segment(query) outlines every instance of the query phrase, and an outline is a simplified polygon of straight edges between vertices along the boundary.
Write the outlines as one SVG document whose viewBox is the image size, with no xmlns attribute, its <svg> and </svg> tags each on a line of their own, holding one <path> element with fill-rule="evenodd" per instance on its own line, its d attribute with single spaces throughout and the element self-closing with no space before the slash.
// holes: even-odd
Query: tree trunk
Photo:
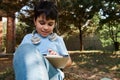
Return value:
<svg viewBox="0 0 120 80">
<path fill-rule="evenodd" d="M 15 50 L 15 15 L 13 16 L 8 16 L 7 19 L 7 31 L 6 38 L 7 36 L 6 41 L 6 53 L 13 53 Z"/>
<path fill-rule="evenodd" d="M 117 51 L 119 50 L 119 42 L 114 42 L 114 46 L 116 52 Z"/>
<path fill-rule="evenodd" d="M 82 33 L 81 26 L 79 28 L 79 33 L 80 45 L 80 51 L 84 50 L 83 49 L 82 37 Z"/>
<path fill-rule="evenodd" d="M 0 17 L 0 52 L 2 52 L 2 17 Z"/>
</svg>

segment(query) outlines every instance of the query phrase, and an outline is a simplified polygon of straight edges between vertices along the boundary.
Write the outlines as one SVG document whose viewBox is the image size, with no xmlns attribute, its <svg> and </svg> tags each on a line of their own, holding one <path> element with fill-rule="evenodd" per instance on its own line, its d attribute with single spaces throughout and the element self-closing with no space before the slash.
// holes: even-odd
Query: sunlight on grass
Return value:
<svg viewBox="0 0 120 80">
<path fill-rule="evenodd" d="M 73 60 L 72 65 L 73 66 L 77 65 Z"/>
<path fill-rule="evenodd" d="M 83 65 L 87 63 L 86 61 L 82 61 L 84 62 L 79 62 L 80 65 Z"/>
<path fill-rule="evenodd" d="M 120 63 L 119 66 L 114 66 L 109 70 L 116 70 L 120 69 Z"/>
<path fill-rule="evenodd" d="M 89 79 L 93 79 L 97 76 L 95 75 L 93 75 L 88 78 Z"/>
<path fill-rule="evenodd" d="M 103 51 L 99 50 L 92 50 L 82 51 L 77 50 L 73 51 L 69 51 L 67 52 L 71 54 L 74 53 L 103 53 Z"/>
</svg>

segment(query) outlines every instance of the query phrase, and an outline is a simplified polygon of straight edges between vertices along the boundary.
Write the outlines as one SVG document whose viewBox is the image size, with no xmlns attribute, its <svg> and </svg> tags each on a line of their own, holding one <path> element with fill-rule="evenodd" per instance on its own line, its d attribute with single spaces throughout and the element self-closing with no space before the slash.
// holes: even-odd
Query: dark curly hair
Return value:
<svg viewBox="0 0 120 80">
<path fill-rule="evenodd" d="M 57 20 L 58 16 L 57 6 L 53 3 L 55 2 L 45 1 L 41 1 L 35 6 L 34 11 L 34 16 L 36 21 L 37 17 L 38 17 L 42 14 L 45 14 L 46 15 L 46 19 L 48 19 Z"/>
</svg>

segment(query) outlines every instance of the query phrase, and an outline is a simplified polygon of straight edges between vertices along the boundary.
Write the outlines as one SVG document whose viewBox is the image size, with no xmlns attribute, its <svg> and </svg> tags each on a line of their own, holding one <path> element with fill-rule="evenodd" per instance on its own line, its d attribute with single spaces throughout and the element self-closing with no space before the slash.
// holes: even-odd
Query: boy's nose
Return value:
<svg viewBox="0 0 120 80">
<path fill-rule="evenodd" d="M 48 26 L 46 25 L 45 24 L 43 28 L 45 29 L 48 29 Z"/>
</svg>

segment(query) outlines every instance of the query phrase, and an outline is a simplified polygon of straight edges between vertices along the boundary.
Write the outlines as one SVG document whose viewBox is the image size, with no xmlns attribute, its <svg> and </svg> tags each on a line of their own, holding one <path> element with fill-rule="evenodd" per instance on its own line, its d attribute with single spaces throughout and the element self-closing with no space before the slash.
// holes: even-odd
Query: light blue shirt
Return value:
<svg viewBox="0 0 120 80">
<path fill-rule="evenodd" d="M 53 41 L 50 40 L 49 37 L 43 37 L 40 35 L 36 33 L 34 36 L 37 37 L 41 38 L 40 39 L 40 43 L 38 44 L 34 44 L 40 52 L 42 54 L 49 54 L 48 49 L 51 49 L 55 51 L 60 55 L 68 55 L 68 51 L 67 50 L 64 42 L 62 37 L 61 37 L 57 35 L 57 39 Z M 22 44 L 26 43 L 33 44 L 31 40 L 32 38 L 32 34 L 27 34 L 23 39 L 21 43 Z"/>
<path fill-rule="evenodd" d="M 40 43 L 38 44 L 33 44 L 31 40 L 32 38 L 32 34 L 27 34 L 23 39 L 20 45 L 16 51 L 14 55 L 13 62 L 14 69 L 16 78 L 16 80 L 33 80 L 33 77 L 36 80 L 63 80 L 64 76 L 64 74 L 61 70 L 54 67 L 50 64 L 49 63 L 47 59 L 43 58 L 43 56 L 37 54 L 49 54 L 48 49 L 51 49 L 55 51 L 60 55 L 68 55 L 67 48 L 66 50 L 65 44 L 62 37 L 61 37 L 57 35 L 57 39 L 53 41 L 50 40 L 49 37 L 43 37 L 36 33 L 35 36 L 35 37 L 39 37 L 40 39 Z M 36 46 L 33 46 L 34 45 Z"/>
</svg>

